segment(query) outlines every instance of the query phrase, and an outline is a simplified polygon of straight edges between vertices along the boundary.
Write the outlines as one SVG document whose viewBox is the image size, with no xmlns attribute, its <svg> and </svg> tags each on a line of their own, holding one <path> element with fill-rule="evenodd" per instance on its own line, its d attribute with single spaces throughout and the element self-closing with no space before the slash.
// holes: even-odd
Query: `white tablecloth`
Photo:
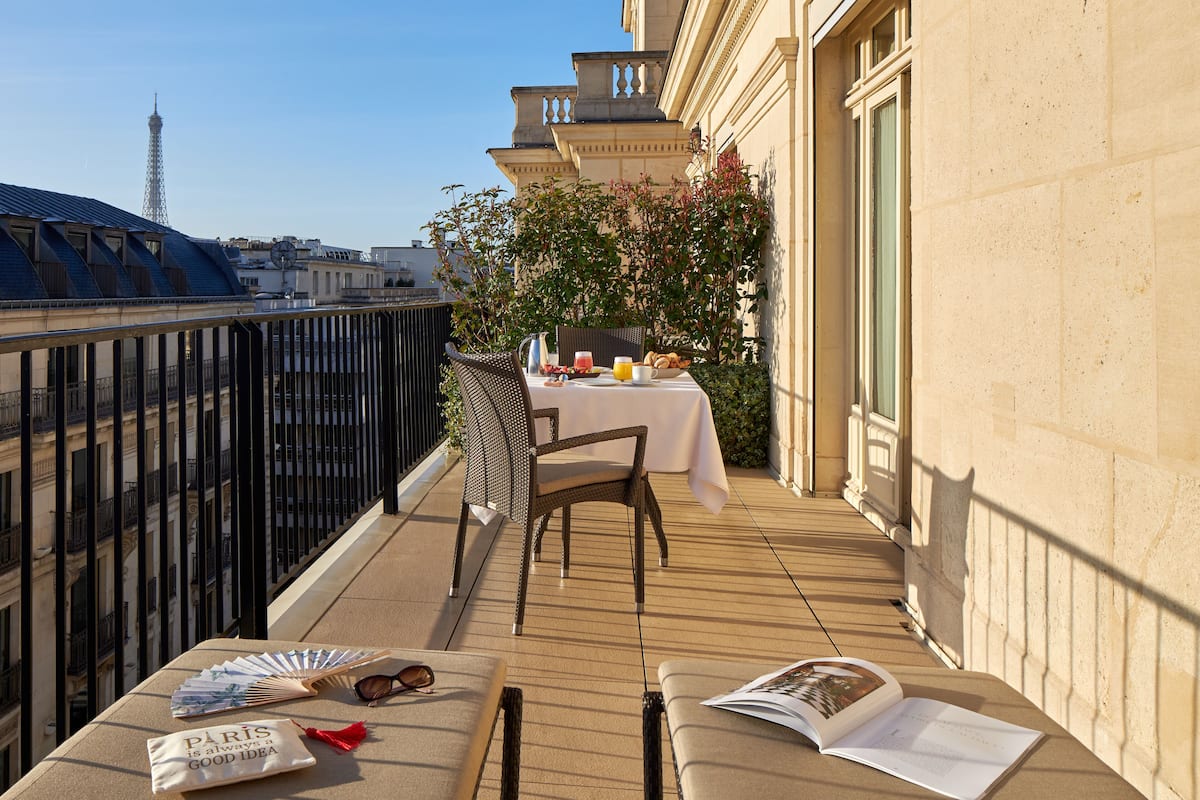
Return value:
<svg viewBox="0 0 1200 800">
<path fill-rule="evenodd" d="M 562 387 L 547 387 L 543 377 L 527 376 L 533 408 L 559 407 L 560 438 L 633 425 L 647 425 L 648 431 L 644 465 L 651 472 L 688 473 L 689 487 L 699 502 L 713 514 L 718 514 L 728 499 L 728 485 L 709 400 L 705 392 L 686 373 L 675 378 L 660 380 L 648 386 L 619 385 L 598 386 L 585 379 L 569 381 Z M 631 440 L 603 443 L 567 451 L 628 462 L 632 454 Z M 538 442 L 548 441 L 548 422 L 540 418 L 537 422 Z"/>
</svg>

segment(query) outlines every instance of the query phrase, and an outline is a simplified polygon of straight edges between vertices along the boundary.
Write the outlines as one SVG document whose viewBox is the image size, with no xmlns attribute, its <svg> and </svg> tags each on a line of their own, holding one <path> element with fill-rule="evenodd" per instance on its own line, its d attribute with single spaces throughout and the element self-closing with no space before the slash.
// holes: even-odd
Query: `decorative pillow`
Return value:
<svg viewBox="0 0 1200 800">
<path fill-rule="evenodd" d="M 176 792 L 219 786 L 310 766 L 316 761 L 300 738 L 300 729 L 289 719 L 266 719 L 252 722 L 214 726 L 184 731 L 147 740 L 153 793 Z"/>
</svg>

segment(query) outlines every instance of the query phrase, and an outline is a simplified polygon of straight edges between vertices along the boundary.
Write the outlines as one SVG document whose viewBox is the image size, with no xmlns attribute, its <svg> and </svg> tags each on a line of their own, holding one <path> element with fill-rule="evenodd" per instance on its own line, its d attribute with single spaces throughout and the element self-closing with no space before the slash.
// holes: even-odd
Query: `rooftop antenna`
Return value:
<svg viewBox="0 0 1200 800">
<path fill-rule="evenodd" d="M 146 173 L 146 179 L 143 209 L 143 217 L 164 226 L 169 226 L 166 204 L 165 182 L 163 166 L 161 135 L 163 121 L 157 110 L 157 92 L 154 96 L 154 112 L 148 119 L 150 134 Z"/>
</svg>

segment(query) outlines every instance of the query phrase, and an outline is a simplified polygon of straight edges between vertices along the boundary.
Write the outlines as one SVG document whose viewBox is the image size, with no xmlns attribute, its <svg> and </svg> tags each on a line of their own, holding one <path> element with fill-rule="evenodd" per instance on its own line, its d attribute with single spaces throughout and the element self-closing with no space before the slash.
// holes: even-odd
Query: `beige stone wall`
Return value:
<svg viewBox="0 0 1200 800">
<path fill-rule="evenodd" d="M 1200 566 L 1190 514 L 1200 511 L 1200 263 L 1200 78 L 1194 48 L 1200 9 L 1182 0 L 1147 5 L 1117 0 L 1008 5 L 966 0 L 931 0 L 912 4 L 915 21 L 911 76 L 911 265 L 912 433 L 906 461 L 911 474 L 911 545 L 907 541 L 908 602 L 929 633 L 962 666 L 999 674 L 1044 708 L 1149 796 L 1196 798 L 1200 784 L 1197 708 L 1200 704 Z M 845 474 L 844 422 L 848 373 L 846 264 L 837 176 L 846 172 L 846 151 L 812 142 L 812 130 L 837 131 L 846 64 L 829 55 L 839 32 L 814 53 L 812 15 L 823 19 L 839 5 L 822 0 L 798 9 L 768 0 L 687 3 L 661 107 L 688 127 L 698 121 L 713 147 L 736 146 L 745 161 L 772 176 L 777 232 L 771 255 L 772 298 L 765 322 L 775 380 L 772 464 L 798 488 L 834 488 Z M 784 90 L 768 54 L 791 39 L 800 47 Z"/>
<path fill-rule="evenodd" d="M 1196 46 L 1200 7 L 1193 0 L 996 3 L 979 0 L 912 0 L 910 219 L 911 431 L 903 461 L 911 476 L 909 528 L 897 538 L 905 547 L 909 606 L 934 641 L 959 665 L 999 675 L 1045 709 L 1149 797 L 1200 799 L 1200 555 L 1194 530 L 1200 507 L 1200 63 Z M 775 220 L 769 263 L 771 299 L 763 320 L 774 378 L 771 465 L 800 490 L 835 491 L 846 472 L 845 416 L 850 373 L 845 177 L 849 172 L 843 100 L 850 68 L 838 54 L 838 28 L 814 51 L 810 36 L 843 4 L 828 0 L 702 0 L 686 3 L 659 107 L 686 130 L 698 122 L 713 152 L 732 146 L 769 183 Z M 855 2 L 846 17 L 870 12 L 870 2 Z M 609 162 L 605 177 L 619 177 L 624 168 Z M 621 152 L 619 130 L 609 152 Z"/>
<path fill-rule="evenodd" d="M 1200 7 L 1189 0 L 1064 2 L 1000 4 L 969 0 L 914 3 L 912 167 L 913 545 L 907 555 L 908 599 L 931 634 L 965 667 L 997 673 L 1037 702 L 1150 797 L 1199 797 L 1200 555 L 1193 526 L 1200 506 L 1200 181 L 1200 75 L 1195 49 Z"/>
<path fill-rule="evenodd" d="M 772 424 L 769 453 L 770 465 L 785 481 L 806 489 L 809 485 L 808 430 L 810 370 L 809 343 L 811 320 L 805 288 L 809 280 L 803 256 L 807 246 L 804 218 L 806 176 L 802 121 L 806 99 L 801 42 L 794 4 L 781 0 L 740 0 L 724 3 L 690 3 L 685 6 L 680 31 L 681 41 L 704 44 L 688 51 L 674 53 L 660 105 L 669 118 L 680 120 L 687 129 L 698 122 L 708 146 L 707 159 L 733 148 L 759 178 L 772 204 L 772 231 L 765 259 L 770 300 L 759 321 L 772 374 Z"/>
<path fill-rule="evenodd" d="M 667 50 L 671 46 L 684 0 L 623 0 L 622 17 L 623 28 L 633 35 L 633 50 Z"/>
</svg>

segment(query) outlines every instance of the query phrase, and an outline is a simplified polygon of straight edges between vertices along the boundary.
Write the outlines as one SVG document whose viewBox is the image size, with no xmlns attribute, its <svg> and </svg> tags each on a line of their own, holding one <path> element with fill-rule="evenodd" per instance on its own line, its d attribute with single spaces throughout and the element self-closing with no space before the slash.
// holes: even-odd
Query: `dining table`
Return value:
<svg viewBox="0 0 1200 800">
<path fill-rule="evenodd" d="M 607 371 L 594 378 L 577 378 L 560 382 L 556 387 L 544 376 L 526 374 L 533 409 L 557 407 L 559 411 L 559 437 L 564 438 L 608 429 L 639 425 L 648 427 L 644 464 L 646 471 L 662 473 L 686 473 L 690 490 L 700 504 L 711 513 L 718 515 L 728 500 L 729 488 L 709 397 L 687 372 L 668 378 L 659 378 L 642 385 L 616 380 Z M 627 462 L 630 455 L 628 441 L 613 441 L 572 449 L 572 453 Z M 536 431 L 539 443 L 549 441 L 548 421 L 538 418 Z"/>
</svg>

